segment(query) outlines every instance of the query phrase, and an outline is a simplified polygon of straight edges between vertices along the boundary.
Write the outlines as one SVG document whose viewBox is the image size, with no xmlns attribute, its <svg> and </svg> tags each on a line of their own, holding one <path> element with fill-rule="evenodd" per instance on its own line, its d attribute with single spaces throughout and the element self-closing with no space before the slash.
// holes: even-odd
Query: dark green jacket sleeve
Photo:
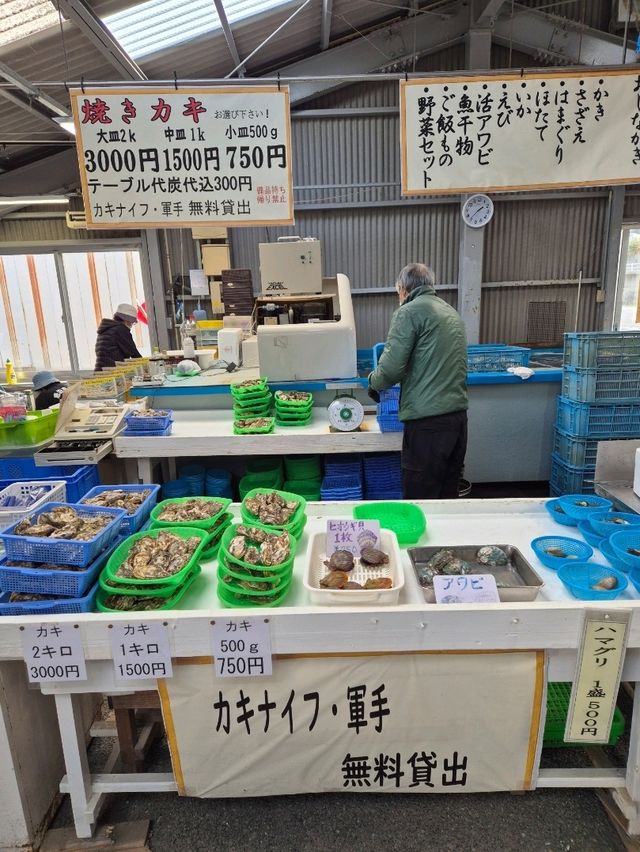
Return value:
<svg viewBox="0 0 640 852">
<path fill-rule="evenodd" d="M 369 375 L 369 386 L 378 391 L 389 388 L 401 381 L 404 376 L 416 342 L 416 333 L 410 312 L 406 311 L 401 307 L 395 313 L 392 319 L 384 349 L 376 369 Z"/>
</svg>

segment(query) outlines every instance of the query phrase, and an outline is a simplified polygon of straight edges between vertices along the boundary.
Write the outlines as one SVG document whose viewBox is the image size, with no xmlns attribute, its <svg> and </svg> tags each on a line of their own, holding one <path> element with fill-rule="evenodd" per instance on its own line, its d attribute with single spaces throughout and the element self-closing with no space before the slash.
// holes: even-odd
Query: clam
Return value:
<svg viewBox="0 0 640 852">
<path fill-rule="evenodd" d="M 377 567 L 381 565 L 389 563 L 389 557 L 384 551 L 370 547 L 366 547 L 361 550 L 360 557 L 360 561 L 364 567 Z"/>
<path fill-rule="evenodd" d="M 354 556 L 350 551 L 342 550 L 337 550 L 331 555 L 330 559 L 324 561 L 324 565 L 331 570 L 335 570 L 347 572 L 352 570 L 354 566 Z"/>
<path fill-rule="evenodd" d="M 349 580 L 349 575 L 343 571 L 332 570 L 324 577 L 320 579 L 319 583 L 322 588 L 337 590 L 335 589 L 345 589 L 350 581 Z"/>
<path fill-rule="evenodd" d="M 615 590 L 618 586 L 618 581 L 616 577 L 612 576 L 604 576 L 598 583 L 591 586 L 592 590 L 605 591 Z"/>
<path fill-rule="evenodd" d="M 391 589 L 393 586 L 393 582 L 391 578 L 387 577 L 378 577 L 376 578 L 371 578 L 367 579 L 364 585 L 364 590 L 378 590 Z"/>
</svg>

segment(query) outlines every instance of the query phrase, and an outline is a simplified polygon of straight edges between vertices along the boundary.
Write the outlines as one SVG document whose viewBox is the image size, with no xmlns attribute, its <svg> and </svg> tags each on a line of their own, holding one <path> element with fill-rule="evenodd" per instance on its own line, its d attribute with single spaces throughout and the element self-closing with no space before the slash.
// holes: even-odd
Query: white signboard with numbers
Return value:
<svg viewBox="0 0 640 852">
<path fill-rule="evenodd" d="M 72 624 L 44 624 L 36 626 L 26 626 L 21 630 L 23 651 L 30 683 L 44 683 L 71 682 L 87 680 L 85 657 L 80 629 Z"/>
<path fill-rule="evenodd" d="M 218 88 L 139 88 L 71 90 L 71 96 L 85 209 L 88 228 L 159 228 L 211 224 L 228 226 L 293 223 L 293 195 L 288 87 L 259 86 Z"/>
<path fill-rule="evenodd" d="M 157 621 L 144 622 L 133 621 L 129 622 L 115 622 L 110 628 L 111 646 L 116 680 L 132 680 L 166 678 L 172 676 L 172 660 L 167 626 Z"/>
</svg>

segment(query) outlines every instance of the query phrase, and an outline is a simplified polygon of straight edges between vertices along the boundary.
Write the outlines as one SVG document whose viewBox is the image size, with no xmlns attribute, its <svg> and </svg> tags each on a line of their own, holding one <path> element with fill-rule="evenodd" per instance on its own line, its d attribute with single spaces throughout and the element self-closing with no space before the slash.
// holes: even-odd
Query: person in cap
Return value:
<svg viewBox="0 0 640 852">
<path fill-rule="evenodd" d="M 59 403 L 64 391 L 64 386 L 51 371 L 44 370 L 36 373 L 33 377 L 33 388 L 35 396 L 35 410 L 43 410 Z"/>
<path fill-rule="evenodd" d="M 132 326 L 137 322 L 137 310 L 132 304 L 120 303 L 117 308 L 112 319 L 103 318 L 98 328 L 95 350 L 96 356 L 95 372 L 115 366 L 116 361 L 122 361 L 129 358 L 140 358 L 141 354 L 135 345 L 131 331 Z"/>
</svg>

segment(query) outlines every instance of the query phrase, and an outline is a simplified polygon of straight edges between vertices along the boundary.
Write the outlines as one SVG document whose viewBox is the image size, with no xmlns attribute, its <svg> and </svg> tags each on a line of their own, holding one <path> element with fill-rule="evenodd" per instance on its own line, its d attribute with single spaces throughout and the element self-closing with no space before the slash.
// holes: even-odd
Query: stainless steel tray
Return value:
<svg viewBox="0 0 640 852">
<path fill-rule="evenodd" d="M 425 565 L 435 554 L 444 549 L 451 550 L 458 557 L 469 563 L 475 574 L 494 574 L 498 588 L 500 602 L 510 602 L 533 601 L 544 584 L 541 578 L 517 548 L 511 545 L 484 545 L 466 545 L 462 546 L 448 545 L 409 548 L 408 553 L 418 580 L 417 568 Z M 481 564 L 476 561 L 477 550 L 484 546 L 497 546 L 505 552 L 509 560 L 507 565 L 494 567 Z M 432 586 L 421 586 L 426 603 L 435 603 L 435 594 Z"/>
</svg>

